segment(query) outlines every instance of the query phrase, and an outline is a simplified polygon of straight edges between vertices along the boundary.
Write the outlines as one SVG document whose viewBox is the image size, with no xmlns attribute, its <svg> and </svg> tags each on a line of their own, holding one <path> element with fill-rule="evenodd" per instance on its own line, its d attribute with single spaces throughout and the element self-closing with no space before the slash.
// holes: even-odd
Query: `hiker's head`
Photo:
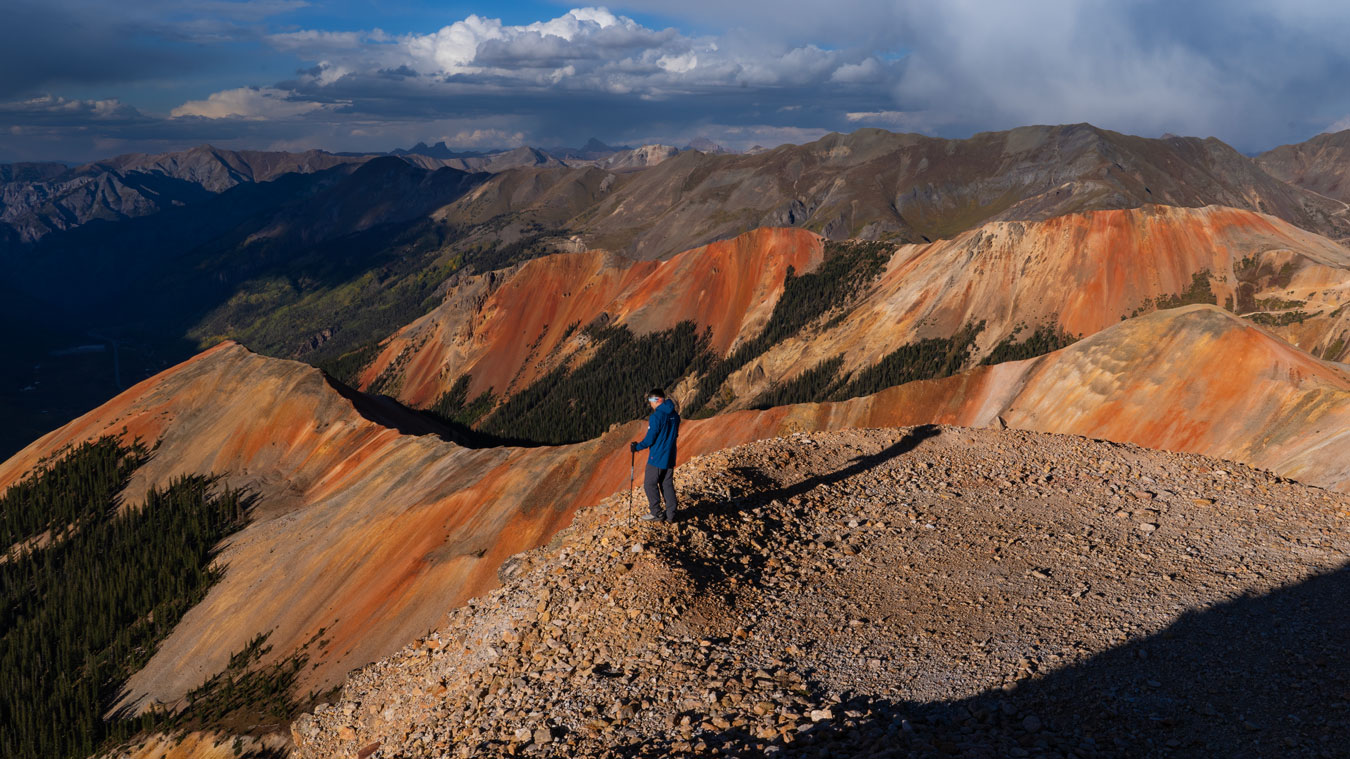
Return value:
<svg viewBox="0 0 1350 759">
<path fill-rule="evenodd" d="M 666 400 L 665 392 L 660 388 L 655 388 L 648 392 L 646 399 L 650 406 L 654 409 Z"/>
</svg>

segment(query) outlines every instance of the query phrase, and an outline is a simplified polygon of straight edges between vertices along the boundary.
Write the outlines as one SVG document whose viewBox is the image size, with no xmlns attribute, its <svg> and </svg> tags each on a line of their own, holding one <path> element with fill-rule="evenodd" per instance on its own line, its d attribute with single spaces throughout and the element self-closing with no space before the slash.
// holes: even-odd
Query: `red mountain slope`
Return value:
<svg viewBox="0 0 1350 759">
<path fill-rule="evenodd" d="M 952 336 L 965 325 L 984 324 L 974 358 L 980 359 L 1013 333 L 1022 339 L 1039 326 L 1076 336 L 1090 335 L 1137 313 L 1183 302 L 1209 301 L 1255 316 L 1295 345 L 1334 360 L 1350 353 L 1350 252 L 1333 242 L 1269 216 L 1221 207 L 1185 208 L 1150 206 L 1138 209 L 1071 214 L 1041 222 L 994 222 L 949 240 L 897 248 L 877 281 L 819 326 L 778 345 L 731 376 L 728 383 L 741 408 L 767 389 L 838 355 L 844 374 L 864 370 L 897 348 L 923 338 Z M 591 340 L 577 328 L 602 317 L 645 334 L 690 319 L 713 330 L 712 348 L 719 356 L 760 332 L 780 294 L 787 265 L 808 272 L 820 261 L 820 241 L 804 231 L 761 230 L 658 262 L 635 263 L 601 252 L 543 257 L 505 273 L 470 279 L 455 286 L 439 308 L 395 334 L 359 379 L 360 387 L 390 394 L 413 406 L 427 406 L 464 374 L 472 376 L 471 396 L 491 388 L 499 395 L 519 390 L 551 368 L 584 356 Z"/>
<path fill-rule="evenodd" d="M 451 290 L 443 305 L 399 331 L 357 381 L 362 388 L 375 387 L 417 407 L 430 404 L 462 374 L 472 374 L 471 396 L 491 388 L 499 394 L 518 390 L 568 358 L 583 351 L 589 340 L 578 329 L 601 319 L 626 324 L 639 334 L 668 328 L 687 319 L 711 331 L 711 347 L 721 355 L 741 339 L 756 334 L 767 320 L 781 291 L 788 266 L 802 272 L 813 269 L 821 262 L 822 242 L 815 234 L 798 229 L 760 229 L 738 237 L 692 250 L 662 262 L 635 262 L 601 251 L 556 255 L 532 260 L 511 270 L 470 278 Z"/>
<path fill-rule="evenodd" d="M 1269 216 L 1221 207 L 1191 209 L 1152 205 L 1138 209 L 1071 214 L 1042 222 L 997 222 L 931 245 L 900 247 L 885 272 L 848 314 L 823 331 L 788 340 L 729 380 L 743 404 L 776 381 L 786 380 L 833 356 L 844 356 L 842 372 L 865 369 L 891 351 L 918 338 L 951 336 L 964 325 L 985 323 L 976 348 L 981 357 L 1024 324 L 1020 339 L 1037 326 L 1051 326 L 1072 336 L 1089 336 L 1137 313 L 1186 302 L 1211 302 L 1262 321 L 1298 347 L 1335 359 L 1350 353 L 1350 250 Z"/>
<path fill-rule="evenodd" d="M 218 472 L 229 485 L 251 489 L 260 498 L 253 522 L 231 540 L 220 555 L 225 577 L 185 616 L 146 667 L 131 679 L 125 703 L 172 702 L 216 672 L 255 635 L 270 632 L 271 659 L 288 656 L 311 640 L 327 640 L 323 648 L 312 647 L 299 690 L 325 689 L 339 683 L 347 671 L 389 653 L 439 623 L 444 611 L 495 585 L 497 568 L 511 555 L 542 544 L 570 521 L 576 509 L 619 490 L 628 479 L 627 441 L 639 437 L 643 423 L 636 421 L 596 441 L 555 448 L 466 448 L 427 432 L 433 428 L 412 415 L 331 385 L 319 371 L 301 363 L 261 357 L 228 342 L 133 387 L 109 403 L 42 438 L 0 466 L 0 488 L 9 486 L 43 459 L 67 446 L 109 433 L 159 441 L 159 448 L 130 486 L 126 501 L 134 506 L 146 489 L 186 472 Z M 717 423 L 692 424 L 682 444 L 686 456 L 779 433 L 778 416 L 745 417 L 732 429 L 713 430 Z"/>
</svg>

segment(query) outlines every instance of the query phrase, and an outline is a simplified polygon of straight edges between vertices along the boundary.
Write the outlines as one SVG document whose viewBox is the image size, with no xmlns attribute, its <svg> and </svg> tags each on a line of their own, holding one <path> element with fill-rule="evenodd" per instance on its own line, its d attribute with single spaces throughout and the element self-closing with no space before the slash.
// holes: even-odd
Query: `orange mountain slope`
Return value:
<svg viewBox="0 0 1350 759">
<path fill-rule="evenodd" d="M 1033 359 L 985 367 L 944 379 L 910 383 L 864 398 L 819 406 L 807 426 L 817 429 L 845 426 L 893 426 L 922 423 L 982 426 L 1005 424 L 1020 429 L 1078 435 L 1236 460 L 1323 487 L 1350 492 L 1350 371 L 1341 365 L 1319 361 L 1233 314 L 1212 306 L 1194 305 L 1134 318 L 1056 352 Z"/>
<path fill-rule="evenodd" d="M 224 343 L 129 389 L 114 400 L 38 440 L 0 466 L 1 489 L 65 446 L 111 433 L 159 442 L 159 447 L 128 488 L 127 503 L 135 505 L 148 487 L 163 484 L 180 473 L 211 472 L 259 496 L 253 520 L 220 553 L 225 577 L 182 620 L 146 667 L 131 679 L 123 704 L 172 703 L 218 670 L 256 634 L 270 633 L 271 660 L 300 651 L 308 640 L 327 641 L 322 647 L 310 646 L 300 691 L 336 686 L 348 670 L 384 656 L 439 623 L 444 611 L 496 585 L 498 569 L 509 556 L 542 544 L 570 521 L 576 509 L 621 489 L 629 477 L 627 442 L 641 436 L 643 422 L 634 422 L 592 442 L 553 448 L 465 448 L 428 431 L 435 428 L 409 413 L 333 385 L 319 371 L 304 364 L 259 356 L 234 343 Z M 778 434 L 778 416 L 742 417 L 733 430 L 715 430 L 716 424 L 692 424 L 682 444 L 686 456 Z"/>
<path fill-rule="evenodd" d="M 731 376 L 727 385 L 738 400 L 730 408 L 744 407 L 761 393 L 831 358 L 843 357 L 843 374 L 864 370 L 895 349 L 919 339 L 954 336 L 964 325 L 985 324 L 976 344 L 976 360 L 1013 335 L 1022 340 L 1039 326 L 1084 337 L 1156 306 L 1208 300 L 1257 319 L 1294 344 L 1331 360 L 1350 354 L 1350 250 L 1271 216 L 1223 207 L 1149 207 L 1073 214 L 1039 222 L 994 222 L 946 241 L 896 248 L 882 276 L 839 312 L 828 313 L 823 325 L 784 341 Z M 803 273 L 820 262 L 820 240 L 798 229 L 762 230 L 684 253 L 664 262 L 635 263 L 605 253 L 564 254 L 537 259 L 508 272 L 469 279 L 452 288 L 441 306 L 394 335 L 358 380 L 362 388 L 390 394 L 413 406 L 429 406 L 461 376 L 471 375 L 470 396 L 492 388 L 499 396 L 515 392 L 560 363 L 584 358 L 591 339 L 578 328 L 602 318 L 645 334 L 689 319 L 713 330 L 712 350 L 719 356 L 760 332 L 780 294 L 787 265 Z"/>
<path fill-rule="evenodd" d="M 841 319 L 828 328 L 786 341 L 729 379 L 743 404 L 777 380 L 786 380 L 833 356 L 843 356 L 842 372 L 863 370 L 891 351 L 917 338 L 948 337 L 965 325 L 984 324 L 975 355 L 982 356 L 1017 330 L 1049 325 L 1071 336 L 1088 336 L 1136 314 L 1180 301 L 1210 301 L 1241 313 L 1252 313 L 1297 346 L 1335 359 L 1346 353 L 1350 332 L 1350 251 L 1331 241 L 1266 215 L 1220 207 L 1186 208 L 1151 206 L 1138 209 L 1071 214 L 1041 222 L 996 222 L 937 244 L 899 247 L 882 276 Z"/>
<path fill-rule="evenodd" d="M 0 467 L 2 487 L 69 443 L 124 431 L 161 444 L 131 493 L 184 472 L 214 472 L 260 496 L 255 518 L 221 552 L 225 578 L 181 622 L 146 667 L 132 678 L 124 703 L 172 702 L 217 670 L 254 635 L 269 632 L 275 658 L 295 652 L 316 636 L 327 644 L 307 651 L 315 668 L 307 669 L 301 689 L 330 687 L 351 669 L 388 654 L 437 624 L 445 610 L 497 584 L 497 570 L 509 556 L 548 541 L 577 511 L 626 485 L 627 441 L 639 436 L 643 423 L 633 422 L 583 444 L 545 448 L 466 449 L 435 434 L 402 434 L 392 424 L 417 432 L 416 420 L 330 384 L 319 372 L 302 364 L 257 356 L 235 344 L 224 344 L 129 390 L 117 399 L 41 439 Z M 738 412 L 684 424 L 681 459 L 785 432 L 928 423 L 987 425 L 1002 420 L 1013 427 L 1083 435 L 1235 459 L 1327 487 L 1350 491 L 1350 375 L 1339 366 L 1323 363 L 1223 310 L 1197 305 L 1134 318 L 1048 356 L 983 368 L 943 380 L 913 383 L 845 402 Z"/>
<path fill-rule="evenodd" d="M 579 329 L 600 319 L 607 323 L 624 323 L 640 334 L 665 329 L 687 319 L 711 331 L 711 347 L 721 355 L 742 338 L 756 334 L 766 322 L 782 289 L 788 266 L 805 273 L 820 264 L 824 245 L 819 237 L 802 229 L 762 229 L 683 253 L 663 262 L 635 262 L 601 250 L 537 258 L 510 270 L 470 278 L 452 288 L 441 306 L 396 333 L 358 380 L 359 387 L 388 393 L 413 406 L 428 406 L 462 374 L 472 375 L 471 396 L 492 388 L 498 394 L 518 391 L 559 363 L 584 351 L 590 339 Z"/>
</svg>

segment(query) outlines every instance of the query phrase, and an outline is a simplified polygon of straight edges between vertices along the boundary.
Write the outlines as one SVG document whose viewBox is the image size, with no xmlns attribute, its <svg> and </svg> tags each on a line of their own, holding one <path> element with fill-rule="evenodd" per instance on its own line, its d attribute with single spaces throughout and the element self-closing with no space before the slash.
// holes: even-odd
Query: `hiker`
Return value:
<svg viewBox="0 0 1350 759">
<path fill-rule="evenodd" d="M 640 518 L 644 521 L 654 521 L 662 518 L 660 506 L 663 495 L 665 503 L 665 522 L 670 523 L 675 521 L 676 500 L 672 474 L 676 464 L 676 447 L 680 418 L 672 402 L 659 387 L 648 392 L 647 401 L 652 410 L 647 434 L 641 442 L 630 443 L 630 450 L 635 453 L 640 450 L 650 449 L 644 475 L 644 489 L 649 501 L 649 513 Z"/>
</svg>

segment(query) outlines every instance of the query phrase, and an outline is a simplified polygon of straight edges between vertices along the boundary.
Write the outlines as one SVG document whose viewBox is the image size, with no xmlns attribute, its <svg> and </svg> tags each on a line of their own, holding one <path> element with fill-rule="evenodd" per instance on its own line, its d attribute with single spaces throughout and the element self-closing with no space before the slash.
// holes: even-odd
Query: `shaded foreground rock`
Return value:
<svg viewBox="0 0 1350 759">
<path fill-rule="evenodd" d="M 674 527 L 627 524 L 623 494 L 585 511 L 547 546 L 519 556 L 502 567 L 503 587 L 452 611 L 444 628 L 350 677 L 339 702 L 303 717 L 291 727 L 300 757 L 791 755 L 814 756 L 1334 756 L 1350 737 L 1344 646 L 1350 639 L 1350 576 L 1345 567 L 1350 499 L 1228 462 L 1075 438 L 1021 432 L 924 427 L 788 436 L 695 458 L 676 472 L 686 508 Z"/>
</svg>

